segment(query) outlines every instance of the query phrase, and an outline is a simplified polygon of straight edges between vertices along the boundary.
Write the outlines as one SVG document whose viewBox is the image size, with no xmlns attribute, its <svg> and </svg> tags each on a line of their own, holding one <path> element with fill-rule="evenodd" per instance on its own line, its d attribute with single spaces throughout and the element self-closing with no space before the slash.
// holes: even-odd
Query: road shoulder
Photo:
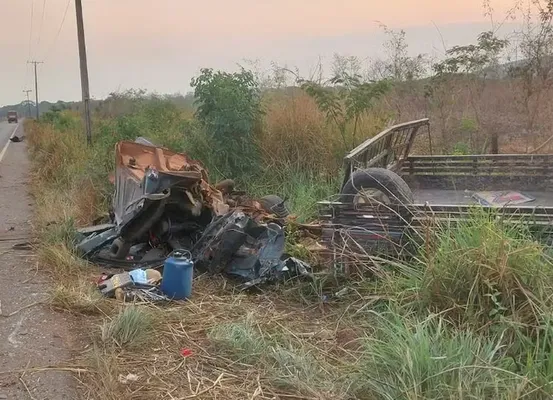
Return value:
<svg viewBox="0 0 553 400">
<path fill-rule="evenodd" d="M 29 163 L 26 142 L 11 143 L 0 163 L 0 275 L 2 277 L 2 287 L 0 295 L 0 342 L 0 399 L 47 399 L 58 400 L 78 398 L 76 382 L 70 372 L 59 369 L 68 365 L 72 352 L 78 347 L 70 328 L 76 322 L 70 314 L 53 311 L 46 303 L 47 293 L 55 283 L 38 268 L 37 258 L 31 251 L 12 249 L 14 244 L 31 241 L 32 229 L 32 199 L 29 195 Z M 24 136 L 23 128 L 21 124 L 16 135 Z"/>
</svg>

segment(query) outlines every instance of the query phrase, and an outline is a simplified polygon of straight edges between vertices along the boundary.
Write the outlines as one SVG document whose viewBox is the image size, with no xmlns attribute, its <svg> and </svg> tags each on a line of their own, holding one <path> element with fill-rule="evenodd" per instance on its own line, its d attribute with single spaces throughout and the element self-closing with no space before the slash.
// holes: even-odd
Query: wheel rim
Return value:
<svg viewBox="0 0 553 400">
<path fill-rule="evenodd" d="M 353 201 L 354 205 L 365 205 L 390 204 L 391 201 L 387 194 L 377 189 L 371 188 L 367 189 L 363 188 L 355 195 Z"/>
</svg>

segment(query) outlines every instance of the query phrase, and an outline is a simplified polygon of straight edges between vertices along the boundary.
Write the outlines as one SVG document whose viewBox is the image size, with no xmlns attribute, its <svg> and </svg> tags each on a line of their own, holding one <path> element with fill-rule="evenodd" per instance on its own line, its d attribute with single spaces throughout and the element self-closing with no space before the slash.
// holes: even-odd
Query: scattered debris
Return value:
<svg viewBox="0 0 553 400">
<path fill-rule="evenodd" d="M 24 140 L 24 136 L 19 137 L 14 135 L 14 136 L 9 138 L 10 141 L 13 142 L 22 142 Z"/>
<path fill-rule="evenodd" d="M 193 258 L 200 269 L 213 273 L 224 273 L 245 281 L 239 288 L 243 290 L 266 283 L 292 278 L 298 276 L 310 276 L 311 268 L 305 263 L 294 258 L 284 258 L 285 240 L 284 226 L 275 222 L 260 223 L 241 211 L 234 211 L 218 218 L 205 230 L 203 235 L 198 241 L 192 251 Z"/>
<path fill-rule="evenodd" d="M 14 250 L 19 250 L 26 251 L 33 250 L 33 247 L 31 243 L 29 242 L 21 242 L 23 243 L 18 243 L 13 245 L 12 248 Z"/>
<path fill-rule="evenodd" d="M 508 205 L 515 205 L 522 204 L 530 202 L 535 201 L 535 198 L 515 191 L 482 191 L 474 193 L 472 197 L 479 203 L 484 206 L 493 206 L 502 207 Z"/>
<path fill-rule="evenodd" d="M 118 379 L 119 382 L 123 384 L 127 384 L 130 382 L 135 382 L 139 380 L 139 376 L 135 374 L 130 373 L 125 376 L 121 374 L 119 374 Z"/>
<path fill-rule="evenodd" d="M 192 354 L 193 354 L 191 349 L 185 348 L 180 350 L 182 351 L 180 352 L 182 356 L 186 358 L 187 357 L 192 356 Z"/>
<path fill-rule="evenodd" d="M 102 294 L 108 297 L 114 297 L 121 301 L 133 301 L 156 302 L 170 301 L 171 299 L 163 294 L 159 288 L 159 284 L 161 280 L 161 272 L 151 269 L 145 270 L 137 269 L 132 271 L 118 274 L 105 274 L 101 276 L 97 284 L 98 288 Z"/>
<path fill-rule="evenodd" d="M 240 280 L 242 289 L 297 276 L 310 276 L 311 268 L 305 262 L 284 255 L 285 240 L 284 227 L 289 213 L 282 198 L 273 194 L 257 200 L 235 190 L 235 181 L 227 179 L 213 186 L 209 184 L 207 173 L 200 163 L 191 159 L 187 155 L 156 146 L 145 138 L 138 138 L 135 142 L 123 141 L 116 145 L 116 167 L 113 179 L 115 190 L 109 223 L 87 227 L 78 231 L 80 237 L 77 247 L 83 257 L 99 265 L 124 269 L 132 273 L 111 275 L 101 282 L 101 290 L 105 295 L 123 299 L 146 299 L 157 301 L 172 298 L 187 298 L 190 294 L 190 288 L 170 289 L 166 287 L 168 281 L 181 283 L 193 278 L 173 275 L 163 285 L 142 282 L 139 274 L 152 270 L 163 270 L 169 255 L 176 251 L 187 252 L 191 255 L 190 265 L 211 273 L 222 273 Z"/>
</svg>

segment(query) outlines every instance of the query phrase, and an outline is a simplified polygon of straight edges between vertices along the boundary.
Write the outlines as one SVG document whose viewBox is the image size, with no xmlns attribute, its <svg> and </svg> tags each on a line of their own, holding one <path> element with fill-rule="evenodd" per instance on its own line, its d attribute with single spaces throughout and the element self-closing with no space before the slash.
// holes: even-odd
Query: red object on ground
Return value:
<svg viewBox="0 0 553 400">
<path fill-rule="evenodd" d="M 190 349 L 186 348 L 181 350 L 181 355 L 184 357 L 188 357 L 192 355 L 192 351 Z"/>
</svg>

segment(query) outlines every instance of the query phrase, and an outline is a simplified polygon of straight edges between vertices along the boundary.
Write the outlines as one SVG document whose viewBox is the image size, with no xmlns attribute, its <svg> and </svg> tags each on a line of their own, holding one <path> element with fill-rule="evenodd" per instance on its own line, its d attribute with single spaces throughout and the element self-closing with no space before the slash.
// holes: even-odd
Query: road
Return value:
<svg viewBox="0 0 553 400">
<path fill-rule="evenodd" d="M 33 200 L 29 195 L 29 172 L 30 164 L 27 154 L 26 142 L 12 142 L 8 140 L 15 132 L 18 137 L 25 137 L 23 124 L 21 120 L 18 125 L 0 121 L 0 274 L 2 281 L 0 292 L 0 364 L 0 399 L 17 400 L 31 399 L 40 400 L 73 400 L 78 398 L 75 382 L 70 374 L 58 368 L 69 363 L 74 337 L 70 329 L 72 323 L 70 316 L 53 311 L 48 305 L 48 294 L 56 284 L 41 270 L 36 255 L 31 251 L 14 248 L 14 244 L 32 241 Z"/>
<path fill-rule="evenodd" d="M 20 124 L 22 124 L 23 120 L 19 120 L 18 124 L 11 123 L 11 124 L 6 121 L 1 121 L 0 124 L 0 163 L 7 152 L 8 147 L 9 139 L 12 135 L 16 134 L 19 129 Z"/>
</svg>

